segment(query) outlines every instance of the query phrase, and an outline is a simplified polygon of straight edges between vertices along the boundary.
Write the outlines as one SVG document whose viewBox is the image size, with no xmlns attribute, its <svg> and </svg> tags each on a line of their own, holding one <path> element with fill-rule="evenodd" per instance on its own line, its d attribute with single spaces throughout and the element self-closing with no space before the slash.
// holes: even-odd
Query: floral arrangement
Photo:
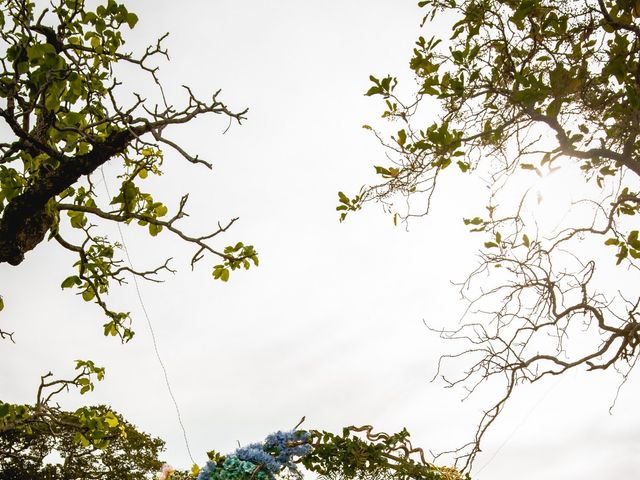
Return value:
<svg viewBox="0 0 640 480">
<path fill-rule="evenodd" d="M 268 436 L 263 442 L 250 444 L 239 448 L 232 454 L 224 456 L 214 451 L 208 452 L 209 460 L 203 468 L 194 467 L 190 475 L 185 476 L 166 463 L 156 480 L 176 480 L 188 478 L 198 480 L 276 480 L 279 476 L 302 480 L 302 475 L 296 464 L 301 464 L 308 470 L 317 474 L 322 478 L 345 480 L 469 480 L 468 476 L 464 477 L 454 468 L 436 466 L 426 461 L 422 449 L 414 448 L 409 440 L 409 433 L 405 430 L 395 434 L 374 433 L 371 426 L 357 427 L 345 427 L 341 435 L 315 430 L 305 431 L 301 430 L 279 431 Z"/>
<path fill-rule="evenodd" d="M 243 478 L 261 480 L 274 480 L 275 476 L 286 470 L 299 477 L 301 476 L 293 460 L 306 455 L 313 449 L 309 443 L 309 434 L 304 431 L 293 430 L 286 432 L 279 431 L 268 436 L 263 443 L 253 443 L 238 449 L 231 455 L 224 457 L 218 457 L 214 454 L 210 455 L 211 460 L 206 465 L 198 474 L 197 480 L 239 480 Z"/>
</svg>

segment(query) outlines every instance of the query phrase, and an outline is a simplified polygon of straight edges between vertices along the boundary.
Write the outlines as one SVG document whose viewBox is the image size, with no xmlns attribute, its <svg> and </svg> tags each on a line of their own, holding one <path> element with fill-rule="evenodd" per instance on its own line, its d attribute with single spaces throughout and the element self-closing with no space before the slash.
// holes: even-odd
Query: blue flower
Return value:
<svg viewBox="0 0 640 480">
<path fill-rule="evenodd" d="M 259 465 L 271 474 L 276 474 L 280 472 L 283 467 L 284 466 L 271 455 L 264 450 L 262 444 L 254 443 L 238 449 L 236 450 L 235 454 L 239 459 Z"/>
<path fill-rule="evenodd" d="M 200 470 L 200 472 L 196 480 L 212 480 L 214 477 L 214 473 L 216 469 L 216 464 L 210 461 L 208 461 L 204 468 Z"/>
<path fill-rule="evenodd" d="M 290 431 L 286 432 L 278 431 L 268 436 L 265 440 L 265 450 L 275 452 L 276 458 L 281 465 L 290 469 L 295 472 L 297 471 L 296 465 L 292 461 L 294 457 L 302 457 L 310 453 L 312 447 L 307 442 L 309 438 L 308 432 L 304 431 Z"/>
<path fill-rule="evenodd" d="M 286 432 L 278 431 L 268 436 L 263 443 L 254 443 L 237 449 L 235 453 L 226 457 L 222 467 L 210 461 L 200 472 L 196 480 L 275 480 L 275 476 L 287 469 L 299 476 L 295 463 L 293 463 L 294 457 L 301 457 L 308 454 L 313 448 L 308 443 L 309 435 L 306 431 L 290 431 Z"/>
<path fill-rule="evenodd" d="M 255 480 L 267 480 L 267 474 L 261 471 L 256 472 L 258 465 L 252 462 L 239 458 L 236 454 L 226 457 L 223 467 L 220 473 L 220 480 L 236 480 L 242 478 L 248 479 L 252 478 Z"/>
</svg>

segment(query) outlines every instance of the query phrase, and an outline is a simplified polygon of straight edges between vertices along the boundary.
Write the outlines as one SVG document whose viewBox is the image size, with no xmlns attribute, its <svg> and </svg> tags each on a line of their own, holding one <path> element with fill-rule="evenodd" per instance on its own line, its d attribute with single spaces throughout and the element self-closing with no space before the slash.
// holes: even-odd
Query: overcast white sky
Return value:
<svg viewBox="0 0 640 480">
<path fill-rule="evenodd" d="M 291 428 L 306 414 L 305 427 L 334 430 L 350 424 L 370 424 L 386 432 L 408 427 L 416 445 L 438 452 L 468 441 L 486 399 L 474 398 L 461 404 L 462 393 L 430 382 L 438 355 L 448 348 L 424 327 L 423 320 L 435 325 L 452 325 L 464 308 L 451 281 L 462 279 L 474 264 L 475 249 L 480 239 L 468 234 L 461 220 L 483 204 L 483 186 L 478 179 L 455 176 L 441 184 L 431 217 L 412 223 L 408 233 L 374 206 L 339 224 L 335 210 L 338 189 L 352 192 L 367 181 L 385 154 L 361 125 L 378 121 L 380 104 L 363 96 L 370 73 L 406 75 L 412 45 L 419 33 L 420 12 L 414 0 L 238 1 L 208 0 L 162 1 L 130 2 L 141 19 L 129 44 L 139 48 L 167 30 L 171 62 L 162 65 L 162 78 L 175 105 L 184 100 L 179 85 L 188 83 L 202 96 L 222 87 L 222 96 L 232 109 L 250 108 L 247 123 L 222 135 L 227 123 L 211 116 L 167 133 L 175 140 L 214 163 L 213 172 L 188 165 L 167 151 L 166 174 L 148 187 L 172 207 L 183 192 L 190 192 L 189 228 L 202 233 L 218 221 L 239 215 L 240 221 L 221 241 L 225 246 L 239 240 L 256 245 L 262 263 L 258 269 L 234 274 L 228 284 L 213 281 L 210 272 L 215 259 L 206 259 L 191 273 L 188 263 L 193 250 L 165 233 L 153 241 L 133 228 L 124 229 L 135 267 L 147 267 L 169 256 L 179 271 L 162 285 L 142 284 L 142 291 L 182 414 L 194 456 L 203 464 L 206 450 L 231 451 L 237 444 L 260 440 L 272 431 Z M 62 403 L 70 409 L 82 402 L 107 403 L 143 430 L 167 440 L 166 460 L 181 468 L 190 463 L 133 286 L 116 289 L 109 299 L 113 305 L 133 313 L 137 335 L 127 346 L 100 334 L 104 321 L 98 309 L 58 287 L 75 260 L 53 245 L 41 245 L 17 268 L 0 265 L 3 329 L 15 330 L 17 345 L 0 345 L 0 398 L 13 402 L 33 402 L 39 375 L 50 370 L 61 376 L 71 374 L 74 359 L 89 358 L 107 368 L 107 379 L 81 400 L 70 394 Z M 611 375 L 577 373 L 521 389 L 486 439 L 485 450 L 477 459 L 475 479 L 499 480 L 636 478 L 640 469 L 640 420 L 637 407 L 640 385 L 638 373 L 630 378 L 612 415 L 607 412 L 619 380 Z M 146 90 L 143 76 L 122 78 L 136 90 Z"/>
</svg>

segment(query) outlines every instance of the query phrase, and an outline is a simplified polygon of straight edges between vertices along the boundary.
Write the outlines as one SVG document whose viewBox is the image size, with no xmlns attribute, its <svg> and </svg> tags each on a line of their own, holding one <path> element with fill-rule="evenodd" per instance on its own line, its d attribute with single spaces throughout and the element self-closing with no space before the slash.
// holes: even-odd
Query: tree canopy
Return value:
<svg viewBox="0 0 640 480">
<path fill-rule="evenodd" d="M 0 480 L 24 480 L 35 478 L 50 480 L 66 479 L 142 480 L 157 472 L 158 479 L 225 480 L 274 480 L 278 478 L 304 478 L 298 465 L 323 478 L 338 480 L 364 480 L 372 478 L 394 480 L 457 480 L 470 479 L 454 468 L 437 466 L 426 460 L 423 449 L 412 446 L 407 429 L 394 434 L 374 431 L 372 426 L 347 426 L 339 434 L 318 430 L 295 430 L 271 434 L 264 441 L 240 447 L 232 454 L 222 455 L 213 450 L 207 453 L 209 460 L 204 466 L 193 465 L 192 471 L 178 471 L 158 459 L 165 442 L 138 430 L 121 416 L 106 406 L 82 407 L 72 412 L 64 411 L 54 402 L 60 393 L 71 388 L 79 388 L 82 394 L 94 389 L 94 381 L 103 379 L 104 370 L 90 362 L 78 361 L 77 366 L 78 373 L 74 379 L 53 379 L 50 373 L 42 377 L 34 405 L 14 405 L 0 402 Z"/>
<path fill-rule="evenodd" d="M 112 424 L 116 424 L 121 428 L 104 436 L 105 443 L 99 446 L 89 442 L 78 441 L 78 437 L 83 429 L 78 423 L 77 412 L 60 412 L 60 422 L 55 428 L 54 436 L 46 423 L 32 423 L 30 430 L 15 428 L 0 432 L 0 478 L 13 480 L 44 479 L 48 480 L 83 479 L 143 480 L 159 471 L 163 465 L 159 458 L 165 442 L 139 431 L 131 424 L 105 406 L 83 407 L 82 412 L 94 420 L 105 417 Z M 60 457 L 60 463 L 52 461 L 48 463 L 44 460 L 52 453 Z"/>
<path fill-rule="evenodd" d="M 390 163 L 375 166 L 380 182 L 365 186 L 353 197 L 340 192 L 338 209 L 342 219 L 368 202 L 380 202 L 397 222 L 426 214 L 435 200 L 438 180 L 446 174 L 478 175 L 486 180 L 490 190 L 485 210 L 471 210 L 464 223 L 483 238 L 480 262 L 460 288 L 470 304 L 461 327 L 439 332 L 445 338 L 466 341 L 469 348 L 451 356 L 467 358 L 467 368 L 461 376 L 446 380 L 450 386 L 462 384 L 471 392 L 487 381 L 503 383 L 502 393 L 482 417 L 474 440 L 456 452 L 466 471 L 471 467 L 485 432 L 498 415 L 518 384 L 536 381 L 580 366 L 592 370 L 617 369 L 625 380 L 637 361 L 640 342 L 639 296 L 636 288 L 640 247 L 636 215 L 640 210 L 640 141 L 640 4 L 634 0 L 426 0 L 418 3 L 426 11 L 423 20 L 427 33 L 433 33 L 435 22 L 451 22 L 450 38 L 427 34 L 416 41 L 409 67 L 417 82 L 414 97 L 406 98 L 398 93 L 396 76 L 371 77 L 372 86 L 365 94 L 383 99 L 383 117 L 393 121 L 393 132 L 366 125 L 384 146 Z M 542 229 L 542 199 L 537 184 L 558 171 L 567 172 L 573 183 L 560 188 L 584 192 L 569 205 L 550 205 L 552 209 L 567 211 L 560 225 Z M 425 122 L 425 111 L 437 104 L 438 119 Z M 618 265 L 618 281 L 611 281 L 610 265 Z"/>
<path fill-rule="evenodd" d="M 214 278 L 227 282 L 231 270 L 259 264 L 254 247 L 239 242 L 227 247 L 216 247 L 217 237 L 227 231 L 237 219 L 217 224 L 206 234 L 193 234 L 182 229 L 179 221 L 186 216 L 188 193 L 172 208 L 145 190 L 142 184 L 149 175 L 161 175 L 165 148 L 172 151 L 171 160 L 211 168 L 211 163 L 187 151 L 168 137 L 168 128 L 186 123 L 209 113 L 240 123 L 247 110 L 233 112 L 221 101 L 219 89 L 207 100 L 198 99 L 186 86 L 184 106 L 176 107 L 167 103 L 160 79 L 157 61 L 168 56 L 163 46 L 164 35 L 139 55 L 124 50 L 126 30 L 136 27 L 139 18 L 123 4 L 110 0 L 92 10 L 81 0 L 58 0 L 45 7 L 28 0 L 4 0 L 0 5 L 0 23 L 2 48 L 0 72 L 0 116 L 8 128 L 0 145 L 0 263 L 19 265 L 27 253 L 47 238 L 77 256 L 73 273 L 62 279 L 62 287 L 75 290 L 84 300 L 96 303 L 108 318 L 103 333 L 128 341 L 133 335 L 128 312 L 113 311 L 105 300 L 112 282 L 121 283 L 132 276 L 153 280 L 160 272 L 170 270 L 168 262 L 145 271 L 136 271 L 122 260 L 121 245 L 100 232 L 99 222 L 134 223 L 146 228 L 152 237 L 165 230 L 195 247 L 191 266 L 208 254 L 220 260 L 212 269 Z M 116 73 L 123 63 L 147 75 L 151 85 L 156 86 L 159 102 L 148 101 Z M 112 196 L 97 187 L 96 176 L 106 182 L 102 168 L 107 162 L 119 163 L 118 184 Z"/>
<path fill-rule="evenodd" d="M 161 175 L 166 148 L 173 153 L 166 158 L 212 169 L 212 164 L 170 140 L 168 129 L 209 114 L 224 116 L 230 123 L 243 121 L 246 110 L 232 111 L 221 101 L 219 89 L 208 99 L 198 99 L 187 86 L 181 108 L 168 103 L 160 78 L 158 60 L 168 59 L 164 35 L 138 55 L 124 50 L 127 31 L 135 28 L 139 17 L 120 2 L 108 0 L 94 8 L 83 0 L 58 0 L 48 3 L 25 0 L 1 0 L 0 11 L 0 114 L 5 126 L 0 143 L 0 263 L 18 266 L 28 253 L 44 241 L 51 241 L 77 257 L 72 271 L 60 278 L 62 289 L 73 289 L 84 301 L 96 303 L 107 317 L 103 334 L 129 341 L 134 335 L 129 314 L 111 309 L 106 298 L 111 284 L 139 278 L 156 281 L 163 271 L 172 271 L 168 262 L 144 271 L 135 270 L 123 257 L 123 245 L 102 233 L 100 225 L 109 222 L 119 225 L 139 224 L 153 237 L 164 231 L 193 246 L 192 266 L 207 255 L 218 259 L 211 272 L 216 280 L 228 281 L 231 271 L 259 264 L 255 248 L 240 241 L 229 246 L 218 246 L 218 237 L 232 227 L 237 218 L 212 226 L 206 234 L 193 234 L 182 229 L 181 220 L 187 216 L 187 192 L 172 209 L 141 186 L 149 175 Z M 34 405 L 0 402 L 0 468 L 4 478 L 144 478 L 161 467 L 157 456 L 164 442 L 140 432 L 106 406 L 82 407 L 74 411 L 63 411 L 53 400 L 61 391 L 76 387 L 83 394 L 94 390 L 94 381 L 103 379 L 104 369 L 89 361 L 76 361 L 77 376 L 69 380 L 54 379 L 51 373 L 43 375 Z M 154 89 L 158 101 L 149 101 L 117 73 L 123 65 L 136 69 Z M 53 451 L 64 459 L 61 465 L 43 465 L 43 459 Z M 108 178 L 101 168 L 109 162 L 118 166 L 115 180 Z M 0 329 L 0 338 L 14 340 L 13 333 Z M 107 183 L 117 182 L 112 196 Z M 5 301 L 0 295 L 0 311 Z"/>
<path fill-rule="evenodd" d="M 19 265 L 28 253 L 44 241 L 52 241 L 76 255 L 75 273 L 62 280 L 62 289 L 73 288 L 86 301 L 94 301 L 108 317 L 103 332 L 127 342 L 134 336 L 128 313 L 112 311 L 106 300 L 110 285 L 134 277 L 153 280 L 164 270 L 170 271 L 168 263 L 147 271 L 135 271 L 119 254 L 125 247 L 101 233 L 99 222 L 134 223 L 146 228 L 152 237 L 166 230 L 195 247 L 192 265 L 209 253 L 221 262 L 213 267 L 213 277 L 227 282 L 231 270 L 259 264 L 253 246 L 238 243 L 218 250 L 213 241 L 233 225 L 235 218 L 201 237 L 182 230 L 179 222 L 186 214 L 187 195 L 183 196 L 172 215 L 166 205 L 141 188 L 145 177 L 162 174 L 163 146 L 175 151 L 186 162 L 212 168 L 210 164 L 166 137 L 167 127 L 185 124 L 204 114 L 218 114 L 240 123 L 246 111 L 234 112 L 221 102 L 217 91 L 209 101 L 200 100 L 186 87 L 186 105 L 178 109 L 167 103 L 155 59 L 167 55 L 162 44 L 164 36 L 138 56 L 124 51 L 125 31 L 134 28 L 139 18 L 120 3 L 110 0 L 92 10 L 81 0 L 58 0 L 44 8 L 31 0 L 5 0 L 0 3 L 0 38 L 4 46 L 0 55 L 0 114 L 8 128 L 0 148 L 0 263 Z M 281 432 L 268 436 L 264 443 L 249 444 L 226 456 L 209 451 L 210 461 L 201 468 L 179 472 L 158 460 L 165 443 L 139 430 L 108 406 L 83 406 L 69 412 L 58 405 L 59 395 L 68 390 L 90 393 L 106 372 L 92 361 L 77 360 L 74 378 L 58 379 L 51 372 L 42 376 L 33 404 L 14 404 L 0 401 L 0 476 L 1 480 L 57 479 L 143 480 L 156 473 L 162 478 L 246 480 L 301 476 L 297 463 L 327 478 L 362 479 L 377 478 L 461 480 L 460 472 L 426 462 L 423 451 L 412 447 L 407 430 L 396 434 L 374 433 L 371 427 L 346 427 L 340 435 L 318 430 Z M 128 64 L 146 74 L 159 93 L 160 105 L 149 103 L 117 74 L 119 64 Z M 118 164 L 117 189 L 113 197 L 102 184 L 108 181 L 101 167 L 109 162 Z M 0 336 L 13 339 L 13 334 L 0 330 Z"/>
<path fill-rule="evenodd" d="M 338 209 L 342 220 L 368 202 L 381 202 L 397 224 L 428 213 L 441 178 L 449 173 L 483 175 L 491 188 L 485 209 L 471 209 L 464 223 L 481 238 L 480 262 L 460 288 L 470 305 L 462 327 L 439 332 L 444 338 L 468 341 L 469 348 L 451 356 L 469 359 L 469 368 L 458 378 L 445 378 L 449 386 L 464 385 L 471 393 L 487 381 L 502 382 L 504 390 L 481 418 L 474 440 L 456 452 L 465 473 L 470 470 L 486 430 L 500 414 L 516 386 L 582 367 L 591 370 L 617 369 L 625 380 L 638 359 L 639 333 L 637 279 L 640 239 L 635 219 L 640 208 L 638 123 L 640 104 L 640 4 L 634 0 L 425 0 L 425 25 L 452 21 L 451 39 L 427 35 L 416 40 L 409 73 L 417 79 L 416 95 L 406 100 L 398 93 L 396 76 L 372 76 L 368 95 L 384 100 L 383 117 L 393 121 L 391 134 L 368 125 L 386 149 L 389 162 L 374 166 L 380 182 L 365 186 L 353 197 L 340 193 Z M 154 280 L 170 267 L 168 262 L 139 272 L 123 260 L 121 244 L 104 235 L 103 224 L 140 225 L 153 237 L 164 231 L 193 246 L 192 266 L 206 256 L 213 258 L 212 277 L 226 282 L 233 270 L 259 265 L 255 248 L 242 242 L 218 243 L 237 219 L 219 223 L 205 233 L 191 233 L 181 227 L 187 212 L 188 193 L 173 207 L 144 187 L 146 177 L 161 174 L 165 157 L 210 169 L 211 164 L 170 139 L 171 130 L 210 113 L 240 124 L 246 112 L 226 107 L 219 90 L 203 101 L 185 86 L 184 103 L 178 108 L 166 101 L 157 62 L 167 56 L 163 36 L 138 55 L 124 50 L 127 29 L 134 29 L 139 18 L 116 0 L 91 8 L 82 0 L 55 0 L 46 8 L 32 0 L 1 0 L 0 5 L 0 115 L 6 124 L 0 148 L 0 262 L 18 266 L 29 252 L 48 240 L 76 257 L 72 271 L 61 277 L 62 286 L 95 303 L 107 317 L 103 332 L 127 342 L 134 336 L 129 314 L 111 309 L 106 298 L 111 287 L 133 277 Z M 70 413 L 51 403 L 53 396 L 72 386 L 88 393 L 105 372 L 90 361 L 78 361 L 76 378 L 57 381 L 43 375 L 34 405 L 0 404 L 0 466 L 16 476 L 72 477 L 93 472 L 99 479 L 118 471 L 116 478 L 139 478 L 160 467 L 157 455 L 162 442 L 137 431 L 107 406 L 83 407 Z M 340 435 L 310 430 L 299 445 L 295 439 L 246 447 L 226 457 L 212 453 L 210 462 L 198 474 L 202 479 L 271 478 L 293 465 L 287 449 L 309 445 L 300 461 L 309 469 L 329 478 L 462 478 L 458 470 L 435 467 L 408 443 L 408 434 L 375 434 L 370 427 L 349 427 Z M 541 197 L 535 185 L 559 171 L 570 173 L 586 186 L 587 195 L 574 201 L 560 228 L 540 227 Z M 146 75 L 159 100 L 151 101 L 132 89 L 118 72 L 123 64 Z M 113 196 L 100 183 L 109 184 L 101 168 L 108 163 L 119 165 Z M 42 459 L 54 450 L 70 461 L 60 466 L 42 466 Z M 439 119 L 425 122 L 423 113 L 437 103 Z M 573 346 L 577 335 L 587 340 L 587 350 Z M 607 274 L 615 264 L 620 274 L 616 283 Z M 125 456 L 133 463 L 117 471 Z M 0 330 L 0 337 L 13 339 L 12 333 Z M 521 192 L 514 203 L 513 189 Z"/>
<path fill-rule="evenodd" d="M 85 406 L 72 411 L 65 411 L 57 403 L 59 393 L 72 389 L 78 389 L 82 395 L 93 390 L 95 381 L 104 379 L 104 369 L 89 361 L 77 361 L 76 366 L 76 377 L 69 379 L 57 379 L 50 373 L 42 376 L 33 405 L 19 405 L 0 402 L 0 477 L 4 480 L 24 480 L 38 478 L 50 480 L 65 479 L 121 479 L 142 480 L 161 468 L 162 463 L 158 458 L 164 447 L 164 442 L 139 431 L 121 416 L 106 406 Z M 53 453 L 60 461 L 45 462 Z"/>
</svg>

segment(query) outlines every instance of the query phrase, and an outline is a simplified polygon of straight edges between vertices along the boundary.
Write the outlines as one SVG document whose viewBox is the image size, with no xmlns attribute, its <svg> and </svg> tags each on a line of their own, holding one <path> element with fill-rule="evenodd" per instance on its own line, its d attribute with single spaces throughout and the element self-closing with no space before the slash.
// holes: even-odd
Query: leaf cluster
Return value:
<svg viewBox="0 0 640 480">
<path fill-rule="evenodd" d="M 187 216 L 186 206 L 188 195 L 183 196 L 171 214 L 167 202 L 157 199 L 143 184 L 150 175 L 161 176 L 166 147 L 187 162 L 211 168 L 211 164 L 186 150 L 166 136 L 165 128 L 187 123 L 202 115 L 221 115 L 240 122 L 245 112 L 233 113 L 218 98 L 219 90 L 207 101 L 199 99 L 185 86 L 186 103 L 181 109 L 168 104 L 159 77 L 158 59 L 168 58 L 163 36 L 138 55 L 125 50 L 126 33 L 138 24 L 138 16 L 117 0 L 108 0 L 94 7 L 84 0 L 55 0 L 46 8 L 31 0 L 5 0 L 0 3 L 0 113 L 9 133 L 0 143 L 0 263 L 20 264 L 27 253 L 47 238 L 77 256 L 73 273 L 63 280 L 61 288 L 73 290 L 86 301 L 96 303 L 108 318 L 103 333 L 128 342 L 134 335 L 128 313 L 112 309 L 105 301 L 112 284 L 121 284 L 134 277 L 157 281 L 159 272 L 170 271 L 168 260 L 160 267 L 137 271 L 122 258 L 122 245 L 100 233 L 100 225 L 105 222 L 144 227 L 152 238 L 166 232 L 195 247 L 192 266 L 206 255 L 217 257 L 223 262 L 213 268 L 213 277 L 227 282 L 230 271 L 259 264 L 257 254 L 252 246 L 217 248 L 213 242 L 235 222 L 236 218 L 203 235 L 192 235 L 181 228 L 180 221 Z M 117 77 L 118 65 L 129 64 L 157 90 L 162 103 L 153 104 Z M 107 162 L 119 165 L 113 195 L 102 168 Z"/>
<path fill-rule="evenodd" d="M 302 458 L 301 462 L 304 467 L 324 478 L 333 479 L 359 479 L 366 480 L 381 479 L 416 480 L 420 479 L 435 480 L 461 480 L 469 477 L 464 477 L 454 469 L 439 467 L 425 461 L 422 450 L 413 448 L 409 439 L 409 434 L 405 428 L 396 434 L 374 433 L 369 425 L 365 427 L 345 427 L 341 434 L 314 430 L 310 431 L 310 441 L 313 447 L 310 453 Z M 419 454 L 418 459 L 412 458 L 411 454 Z M 359 436 L 359 432 L 365 432 L 364 439 Z"/>
<path fill-rule="evenodd" d="M 119 414 L 113 412 L 109 407 L 102 405 L 94 407 L 87 407 L 75 412 L 60 412 L 54 435 L 44 423 L 33 424 L 29 430 L 16 428 L 0 431 L 0 468 L 3 478 L 18 480 L 40 478 L 51 480 L 59 480 L 73 478 L 94 478 L 120 480 L 142 480 L 147 478 L 161 467 L 162 462 L 157 459 L 164 446 L 164 442 L 139 431 Z M 117 431 L 105 434 L 101 443 L 90 442 L 84 435 L 87 430 L 108 432 L 112 425 L 118 425 Z M 45 463 L 44 459 L 54 453 L 60 459 L 59 463 Z M 101 428 L 97 427 L 102 418 L 109 423 Z"/>
<path fill-rule="evenodd" d="M 71 379 L 52 379 L 51 373 L 42 376 L 35 403 L 31 405 L 12 404 L 0 401 L 0 478 L 16 480 L 39 478 L 54 480 L 74 478 L 126 479 L 141 480 L 159 469 L 162 464 L 157 458 L 164 447 L 164 442 L 139 431 L 111 408 L 105 405 L 80 407 L 74 411 L 62 410 L 54 400 L 58 394 L 71 388 L 78 389 L 82 395 L 94 390 L 94 381 L 104 379 L 104 369 L 95 365 L 92 361 L 77 360 L 76 365 L 77 375 Z M 61 461 L 46 464 L 44 459 L 53 456 Z"/>
<path fill-rule="evenodd" d="M 473 440 L 454 452 L 464 471 L 470 470 L 487 428 L 496 420 L 516 386 L 580 367 L 590 370 L 616 369 L 624 381 L 637 363 L 640 341 L 640 298 L 630 286 L 636 284 L 640 253 L 638 230 L 640 154 L 640 4 L 634 0 L 427 0 L 418 2 L 425 13 L 422 23 L 453 22 L 448 36 L 420 36 L 415 43 L 408 68 L 416 83 L 413 96 L 398 95 L 398 76 L 370 77 L 371 85 L 364 95 L 380 99 L 385 128 L 363 127 L 374 134 L 386 152 L 386 163 L 374 166 L 378 181 L 362 187 L 355 198 L 339 193 L 340 220 L 369 201 L 380 203 L 396 222 L 427 214 L 441 177 L 451 171 L 462 175 L 477 174 L 487 185 L 489 193 L 484 210 L 472 212 L 463 222 L 482 237 L 478 265 L 460 285 L 460 293 L 470 304 L 458 328 L 436 330 L 443 338 L 464 342 L 465 350 L 443 357 L 469 360 L 469 367 L 454 377 L 442 376 L 448 386 L 463 385 L 470 394 L 491 378 L 505 386 L 495 403 L 483 412 Z M 540 193 L 535 204 L 532 199 L 536 184 L 559 170 L 575 173 L 576 183 L 590 193 L 572 201 L 564 220 L 550 232 L 540 230 Z M 632 282 L 597 278 L 601 261 L 592 245 L 615 248 L 613 263 L 627 268 Z M 569 348 L 575 336 L 584 336 L 589 351 Z M 456 201 L 469 202 L 461 191 Z M 456 179 L 448 178 L 449 184 L 457 189 Z"/>
</svg>

